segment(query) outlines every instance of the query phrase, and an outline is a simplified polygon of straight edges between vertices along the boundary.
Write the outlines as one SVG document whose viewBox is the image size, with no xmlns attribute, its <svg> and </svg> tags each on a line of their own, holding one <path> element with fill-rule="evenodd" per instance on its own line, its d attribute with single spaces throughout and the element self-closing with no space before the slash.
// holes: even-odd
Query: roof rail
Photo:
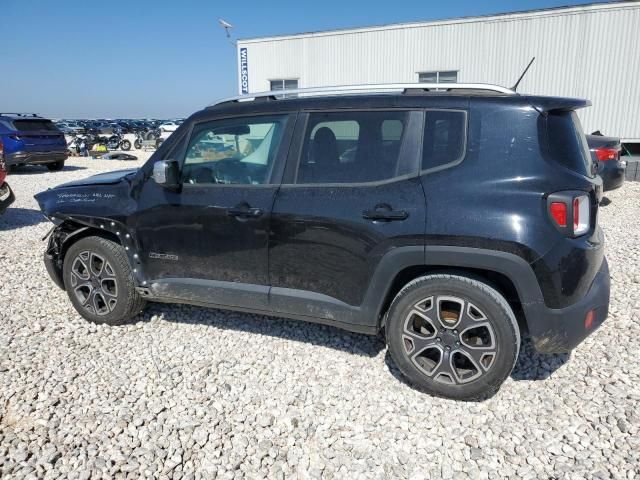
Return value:
<svg viewBox="0 0 640 480">
<path fill-rule="evenodd" d="M 416 91 L 429 91 L 478 90 L 513 95 L 517 93 L 508 88 L 496 85 L 480 83 L 397 83 L 395 84 L 369 84 L 338 86 L 333 86 L 306 88 L 279 90 L 246 94 L 222 99 L 211 104 L 208 106 L 213 106 L 224 103 L 250 101 L 262 98 L 269 98 L 276 99 L 279 97 L 294 95 L 300 96 L 337 95 L 345 95 L 375 93 L 391 93 L 395 92 L 408 93 L 416 93 Z"/>
<path fill-rule="evenodd" d="M 12 112 L 0 112 L 0 115 L 13 115 L 21 117 L 39 117 L 37 114 L 33 113 Z"/>
</svg>

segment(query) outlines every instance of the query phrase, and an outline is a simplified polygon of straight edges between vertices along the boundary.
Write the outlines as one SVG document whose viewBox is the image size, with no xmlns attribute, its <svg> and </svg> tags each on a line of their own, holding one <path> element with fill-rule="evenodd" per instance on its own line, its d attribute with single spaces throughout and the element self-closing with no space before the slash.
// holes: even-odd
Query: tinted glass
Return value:
<svg viewBox="0 0 640 480">
<path fill-rule="evenodd" d="M 262 184 L 269 183 L 275 157 L 281 141 L 288 115 L 222 120 L 199 125 L 195 128 L 187 148 L 182 173 L 184 182 L 192 184 Z"/>
<path fill-rule="evenodd" d="M 592 168 L 592 161 L 585 135 L 582 130 L 581 123 L 575 112 L 551 112 L 547 118 L 547 126 L 550 148 L 557 154 L 553 156 L 570 169 L 583 175 L 592 177 L 596 174 Z"/>
<path fill-rule="evenodd" d="M 58 132 L 57 127 L 51 121 L 47 120 L 14 120 L 12 123 L 17 131 L 22 131 L 26 132 L 33 131 L 51 131 Z"/>
<path fill-rule="evenodd" d="M 423 150 L 422 169 L 429 169 L 439 167 L 460 160 L 464 154 L 466 139 L 466 116 L 464 112 L 452 111 L 426 111 L 425 128 L 423 143 Z"/>
<path fill-rule="evenodd" d="M 439 72 L 439 82 L 442 83 L 453 83 L 457 82 L 457 71 L 441 71 L 443 72 Z"/>
<path fill-rule="evenodd" d="M 436 83 L 438 80 L 438 72 L 424 72 L 418 74 L 418 81 L 421 83 Z"/>
<path fill-rule="evenodd" d="M 407 112 L 347 112 L 343 113 L 316 113 L 310 114 L 300 163 L 297 175 L 297 183 L 356 183 L 377 181 L 389 179 L 398 175 L 398 163 L 403 136 L 408 118 Z"/>
</svg>

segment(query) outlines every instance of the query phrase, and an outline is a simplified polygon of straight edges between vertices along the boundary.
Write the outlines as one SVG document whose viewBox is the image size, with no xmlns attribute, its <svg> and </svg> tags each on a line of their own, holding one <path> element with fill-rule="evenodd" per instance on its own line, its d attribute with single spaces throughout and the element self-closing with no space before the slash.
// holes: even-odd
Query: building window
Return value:
<svg viewBox="0 0 640 480">
<path fill-rule="evenodd" d="M 458 71 L 435 71 L 431 72 L 418 72 L 418 79 L 419 83 L 456 83 L 457 79 Z"/>
<path fill-rule="evenodd" d="M 270 90 L 273 91 L 298 89 L 298 79 L 279 79 L 277 80 L 270 80 Z M 294 94 L 292 95 L 282 95 L 281 98 L 293 97 L 297 96 Z"/>
</svg>

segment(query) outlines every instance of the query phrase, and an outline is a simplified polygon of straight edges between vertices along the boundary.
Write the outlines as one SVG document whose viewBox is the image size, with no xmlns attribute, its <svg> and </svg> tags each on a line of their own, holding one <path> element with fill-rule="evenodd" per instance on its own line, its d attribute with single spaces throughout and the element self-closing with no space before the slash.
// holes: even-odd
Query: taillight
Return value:
<svg viewBox="0 0 640 480">
<path fill-rule="evenodd" d="M 575 237 L 586 234 L 590 230 L 591 222 L 591 210 L 590 196 L 582 192 L 577 191 L 573 192 L 560 192 L 549 195 L 547 202 L 547 206 L 549 215 L 554 224 L 561 232 L 567 236 Z"/>
<path fill-rule="evenodd" d="M 619 149 L 603 147 L 595 149 L 596 156 L 599 161 L 606 161 L 617 160 L 619 159 L 620 151 Z"/>
<path fill-rule="evenodd" d="M 549 207 L 551 216 L 556 223 L 558 227 L 567 227 L 567 207 L 565 203 L 561 202 L 552 202 Z"/>
</svg>

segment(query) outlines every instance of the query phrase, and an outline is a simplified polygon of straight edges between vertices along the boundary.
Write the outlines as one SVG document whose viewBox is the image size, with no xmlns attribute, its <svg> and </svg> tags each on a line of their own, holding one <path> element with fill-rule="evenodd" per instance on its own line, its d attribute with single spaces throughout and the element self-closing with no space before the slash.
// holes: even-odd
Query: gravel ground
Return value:
<svg viewBox="0 0 640 480">
<path fill-rule="evenodd" d="M 39 216 L 33 194 L 44 188 L 104 170 L 130 167 L 133 162 L 70 160 L 63 172 L 51 173 L 41 168 L 26 169 L 8 177 L 18 199 L 0 220 L 0 475 L 4 478 L 352 478 L 625 478 L 640 478 L 640 389 L 640 254 L 640 183 L 631 183 L 607 196 L 613 201 L 601 210 L 600 221 L 607 234 L 612 280 L 612 308 L 608 322 L 570 355 L 538 356 L 526 340 L 514 373 L 495 397 L 481 403 L 458 403 L 423 395 L 402 382 L 387 355 L 383 340 L 311 324 L 186 306 L 151 305 L 136 324 L 114 328 L 88 324 L 74 311 L 65 294 L 48 279 L 41 259 L 44 235 L 50 226 Z"/>
</svg>

